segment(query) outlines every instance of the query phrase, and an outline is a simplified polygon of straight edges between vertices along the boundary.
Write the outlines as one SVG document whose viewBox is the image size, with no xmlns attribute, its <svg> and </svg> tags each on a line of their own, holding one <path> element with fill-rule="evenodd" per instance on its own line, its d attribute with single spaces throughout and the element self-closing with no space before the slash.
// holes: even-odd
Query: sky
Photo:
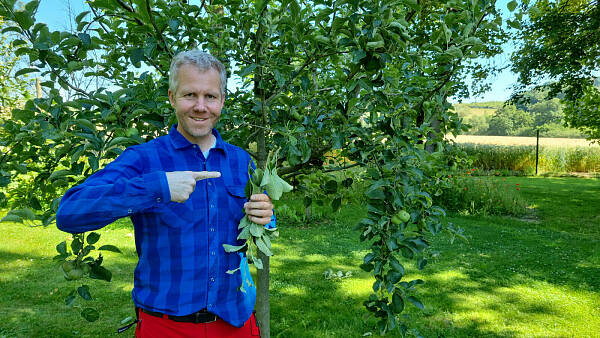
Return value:
<svg viewBox="0 0 600 338">
<path fill-rule="evenodd" d="M 87 9 L 84 0 L 41 0 L 36 19 L 47 24 L 50 29 L 69 29 L 69 4 L 73 17 Z M 472 97 L 461 101 L 463 102 L 505 101 L 510 97 L 511 91 L 511 86 L 517 81 L 517 76 L 508 69 L 505 70 L 488 79 L 491 83 L 491 90 L 477 97 Z M 492 59 L 483 61 L 493 63 L 497 65 L 504 66 L 510 65 L 510 54 L 515 48 L 512 42 L 507 42 L 503 47 L 503 53 Z M 501 9 L 504 17 L 508 16 L 507 4 L 508 0 L 497 0 L 497 8 Z"/>
</svg>

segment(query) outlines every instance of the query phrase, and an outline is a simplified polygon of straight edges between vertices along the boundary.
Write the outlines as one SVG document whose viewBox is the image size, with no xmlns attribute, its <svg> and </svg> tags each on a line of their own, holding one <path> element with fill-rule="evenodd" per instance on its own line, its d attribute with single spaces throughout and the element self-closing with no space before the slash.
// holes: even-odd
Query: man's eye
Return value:
<svg viewBox="0 0 600 338">
<path fill-rule="evenodd" d="M 193 95 L 193 93 L 187 93 L 183 95 L 185 96 L 183 97 L 192 97 Z"/>
</svg>

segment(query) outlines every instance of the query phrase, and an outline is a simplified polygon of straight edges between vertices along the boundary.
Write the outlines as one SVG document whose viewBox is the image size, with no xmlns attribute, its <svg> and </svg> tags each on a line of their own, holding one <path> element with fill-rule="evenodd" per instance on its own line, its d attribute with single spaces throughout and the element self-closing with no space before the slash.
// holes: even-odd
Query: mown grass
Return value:
<svg viewBox="0 0 600 338">
<path fill-rule="evenodd" d="M 533 216 L 525 218 L 490 216 L 451 216 L 448 220 L 465 228 L 469 241 L 451 243 L 443 236 L 432 239 L 431 261 L 423 271 L 416 270 L 412 264 L 407 264 L 408 279 L 423 278 L 427 283 L 419 288 L 419 296 L 426 306 L 424 313 L 409 305 L 406 312 L 414 319 L 409 322 L 425 337 L 600 337 L 600 215 L 600 183 L 597 179 L 508 177 L 507 181 L 512 184 L 519 183 L 520 191 L 533 209 Z M 367 244 L 359 242 L 354 226 L 364 213 L 364 205 L 358 203 L 344 206 L 340 212 L 310 223 L 280 221 L 280 238 L 274 242 L 271 277 L 272 337 L 359 337 L 370 332 L 376 336 L 375 321 L 363 308 L 362 302 L 369 295 L 372 282 L 371 277 L 357 267 L 366 252 Z M 65 281 L 51 261 L 55 245 L 66 237 L 56 229 L 28 228 L 18 224 L 0 223 L 5 238 L 0 242 L 0 315 L 0 336 L 16 337 L 100 337 L 113 336 L 122 319 L 133 314 L 129 293 L 132 286 L 132 273 L 136 259 L 131 231 L 125 222 L 100 230 L 102 243 L 116 244 L 124 251 L 123 255 L 108 253 L 106 263 L 114 272 L 114 282 L 87 281 L 96 299 L 93 303 L 102 310 L 100 322 L 87 324 L 75 310 L 66 308 L 62 302 L 72 283 Z M 328 269 L 353 272 L 351 278 L 327 279 L 322 273 Z M 293 208 L 298 201 L 287 201 Z"/>
</svg>

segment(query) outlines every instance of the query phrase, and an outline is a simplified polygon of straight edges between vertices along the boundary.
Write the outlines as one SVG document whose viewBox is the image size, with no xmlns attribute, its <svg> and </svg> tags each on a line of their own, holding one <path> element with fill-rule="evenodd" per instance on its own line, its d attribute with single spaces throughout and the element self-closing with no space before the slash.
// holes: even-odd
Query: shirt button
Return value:
<svg viewBox="0 0 600 338">
<path fill-rule="evenodd" d="M 161 202 L 161 198 L 160 197 L 155 200 L 160 203 Z"/>
<path fill-rule="evenodd" d="M 213 252 L 212 250 L 211 255 L 214 256 L 215 254 L 214 250 Z"/>
<path fill-rule="evenodd" d="M 212 182 L 208 182 L 208 185 L 211 186 L 212 186 Z"/>
<path fill-rule="evenodd" d="M 133 212 L 131 208 L 127 210 L 127 212 L 128 214 L 132 214 Z"/>
<path fill-rule="evenodd" d="M 211 282 L 214 282 L 215 280 L 214 276 L 213 278 L 212 276 L 210 279 Z"/>
<path fill-rule="evenodd" d="M 213 232 L 216 230 L 214 228 L 210 228 L 210 231 Z"/>
<path fill-rule="evenodd" d="M 213 304 L 208 304 L 207 306 L 208 308 L 212 308 L 213 306 Z"/>
<path fill-rule="evenodd" d="M 214 208 L 214 205 L 212 204 L 211 203 L 210 208 Z"/>
</svg>

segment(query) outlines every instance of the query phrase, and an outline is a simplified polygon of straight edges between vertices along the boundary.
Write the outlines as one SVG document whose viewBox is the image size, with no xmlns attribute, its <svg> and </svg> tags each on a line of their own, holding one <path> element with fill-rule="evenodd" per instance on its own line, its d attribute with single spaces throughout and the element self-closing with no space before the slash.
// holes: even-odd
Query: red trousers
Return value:
<svg viewBox="0 0 600 338">
<path fill-rule="evenodd" d="M 260 337 L 260 332 L 253 312 L 250 319 L 240 328 L 235 327 L 227 323 L 221 319 L 217 319 L 217 321 L 209 323 L 188 323 L 176 322 L 169 319 L 152 316 L 142 311 L 139 311 L 139 320 L 136 327 L 135 338 L 169 338 L 174 337 L 189 338 L 241 338 Z"/>
</svg>

